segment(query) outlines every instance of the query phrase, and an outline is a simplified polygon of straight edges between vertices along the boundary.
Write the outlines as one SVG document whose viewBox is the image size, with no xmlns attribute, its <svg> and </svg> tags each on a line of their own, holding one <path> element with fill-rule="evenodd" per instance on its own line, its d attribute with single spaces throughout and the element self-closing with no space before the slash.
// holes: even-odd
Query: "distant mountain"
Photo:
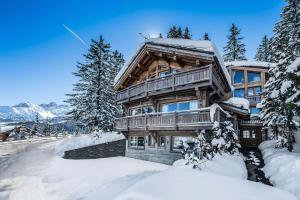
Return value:
<svg viewBox="0 0 300 200">
<path fill-rule="evenodd" d="M 59 118 L 63 117 L 67 114 L 66 113 L 70 111 L 70 107 L 66 105 L 60 105 L 54 102 L 52 102 L 48 104 L 39 104 L 41 105 L 31 103 L 29 102 L 23 102 L 14 106 L 0 106 L 0 121 L 32 121 L 36 118 L 35 117 L 37 113 L 41 119 L 45 119 L 48 117 L 52 119 L 55 118 Z"/>
</svg>

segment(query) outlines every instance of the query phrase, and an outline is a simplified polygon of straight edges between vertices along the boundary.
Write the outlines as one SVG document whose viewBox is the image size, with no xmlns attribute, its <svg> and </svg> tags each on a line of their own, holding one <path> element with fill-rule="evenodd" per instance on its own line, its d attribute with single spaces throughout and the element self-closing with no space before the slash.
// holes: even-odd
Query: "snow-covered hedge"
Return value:
<svg viewBox="0 0 300 200">
<path fill-rule="evenodd" d="M 241 179 L 247 179 L 247 170 L 245 165 L 244 158 L 240 155 L 232 155 L 228 154 L 222 155 L 217 154 L 212 160 L 205 160 L 199 165 L 201 170 L 201 171 L 210 172 L 216 174 L 228 176 Z M 181 160 L 175 161 L 173 165 L 174 167 L 179 168 L 191 169 L 194 166 L 190 165 L 186 165 L 186 160 L 182 159 Z"/>
<path fill-rule="evenodd" d="M 274 149 L 275 141 L 273 140 L 269 141 L 265 141 L 258 147 L 261 149 L 265 163 L 264 171 L 266 176 L 274 186 L 292 193 L 300 200 L 300 145 L 296 143 L 295 147 L 294 152 L 288 152 L 285 148 L 279 149 Z"/>
<path fill-rule="evenodd" d="M 96 133 L 71 137 L 63 139 L 63 140 L 56 145 L 55 149 L 55 153 L 60 156 L 63 156 L 65 151 L 76 149 L 93 145 L 105 143 L 120 140 L 126 138 L 121 134 L 116 133 L 118 132 L 94 132 Z"/>
</svg>

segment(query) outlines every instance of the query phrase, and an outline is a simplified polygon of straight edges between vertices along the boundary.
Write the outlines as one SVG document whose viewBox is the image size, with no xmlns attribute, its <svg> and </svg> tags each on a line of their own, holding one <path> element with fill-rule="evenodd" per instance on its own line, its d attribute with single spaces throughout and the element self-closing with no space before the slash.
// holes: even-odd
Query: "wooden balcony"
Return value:
<svg viewBox="0 0 300 200">
<path fill-rule="evenodd" d="M 184 90 L 193 89 L 198 86 L 199 87 L 203 86 L 204 87 L 211 86 L 213 84 L 224 91 L 224 84 L 222 84 L 220 80 L 217 76 L 212 66 L 208 65 L 197 69 L 169 75 L 168 76 L 151 79 L 149 79 L 135 85 L 129 87 L 121 91 L 118 91 L 116 95 L 116 100 L 118 103 L 122 103 L 137 99 L 143 98 L 156 95 L 169 93 L 171 92 Z"/>
<path fill-rule="evenodd" d="M 247 120 L 240 120 L 240 125 L 243 126 L 262 126 L 263 124 L 263 122 L 259 119 L 251 119 Z"/>
<path fill-rule="evenodd" d="M 226 114 L 222 111 L 218 107 L 213 117 L 210 116 L 210 107 L 197 110 L 167 113 L 154 113 L 142 115 L 134 116 L 130 116 L 116 119 L 116 131 L 125 131 L 154 130 L 189 130 L 204 129 L 208 129 L 212 127 L 213 121 L 221 121 L 221 122 L 226 120 Z"/>
</svg>

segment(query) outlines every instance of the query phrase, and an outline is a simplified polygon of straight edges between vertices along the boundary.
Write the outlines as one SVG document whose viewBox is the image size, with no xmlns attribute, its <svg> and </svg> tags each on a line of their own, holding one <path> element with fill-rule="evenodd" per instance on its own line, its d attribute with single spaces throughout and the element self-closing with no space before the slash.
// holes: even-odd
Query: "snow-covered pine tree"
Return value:
<svg viewBox="0 0 300 200">
<path fill-rule="evenodd" d="M 194 143 L 192 147 L 186 144 L 183 153 L 184 157 L 186 161 L 186 165 L 192 165 L 194 169 L 195 168 L 201 168 L 201 166 L 200 165 L 203 160 L 211 160 L 212 158 L 212 149 L 211 144 L 207 141 L 206 137 L 205 130 L 199 130 L 198 132 L 198 136 L 195 138 Z"/>
<path fill-rule="evenodd" d="M 297 82 L 292 81 L 298 79 L 293 70 L 287 70 L 291 64 L 296 58 L 300 56 L 300 0 L 286 0 L 286 4 L 283 9 L 280 21 L 275 25 L 274 30 L 274 34 L 272 42 L 272 50 L 274 53 L 274 59 L 278 64 L 273 73 L 271 77 L 267 83 L 274 85 L 272 88 L 274 90 L 269 90 L 269 97 L 271 102 L 278 102 L 271 107 L 277 112 L 274 116 L 278 124 L 282 124 L 282 127 L 286 129 L 286 131 L 282 131 L 283 133 L 287 133 L 287 146 L 289 151 L 292 151 L 293 147 L 292 145 L 293 137 L 293 130 L 295 125 L 294 120 L 295 115 L 297 112 L 297 106 L 290 101 L 290 97 L 294 95 L 299 89 L 299 84 L 297 87 Z M 279 135 L 283 137 L 285 135 Z"/>
<path fill-rule="evenodd" d="M 204 40 L 209 40 L 210 41 L 211 40 L 208 33 L 206 32 L 205 32 L 202 38 Z"/>
<path fill-rule="evenodd" d="M 114 97 L 115 93 L 113 86 L 114 78 L 121 65 L 124 63 L 123 56 L 118 52 L 112 52 L 109 44 L 105 42 L 101 35 L 98 41 L 93 40 L 87 55 L 85 55 L 86 63 L 79 63 L 77 66 L 77 71 L 73 74 L 79 78 L 78 83 L 74 84 L 73 93 L 66 96 L 70 97 L 66 101 L 73 108 L 69 115 L 72 119 L 76 121 L 78 125 L 88 131 L 92 131 L 93 129 L 97 129 L 105 131 L 112 130 L 114 123 L 114 118 L 119 115 L 120 109 L 115 103 Z"/>
<path fill-rule="evenodd" d="M 267 36 L 268 35 L 265 35 L 262 40 L 261 43 L 257 49 L 257 52 L 255 56 L 255 59 L 258 61 L 271 62 L 272 58 L 272 54 L 270 41 Z"/>
<path fill-rule="evenodd" d="M 224 134 L 226 144 L 225 145 L 225 151 L 230 153 L 231 154 L 238 154 L 241 147 L 238 141 L 238 138 L 235 130 L 231 121 L 225 121 L 224 124 Z"/>
<path fill-rule="evenodd" d="M 225 141 L 224 136 L 222 130 L 222 129 L 219 122 L 215 121 L 212 128 L 212 137 L 211 144 L 214 152 L 222 154 L 224 152 L 225 146 Z"/>
<path fill-rule="evenodd" d="M 230 29 L 230 33 L 227 37 L 228 41 L 225 47 L 224 48 L 224 55 L 223 57 L 224 61 L 228 62 L 229 61 L 242 60 L 246 60 L 245 54 L 246 50 L 245 49 L 245 45 L 242 41 L 242 39 L 244 38 L 240 37 L 240 34 L 241 30 L 234 24 L 233 23 Z"/>
<path fill-rule="evenodd" d="M 35 135 L 39 135 L 40 133 L 40 125 L 39 116 L 37 112 L 36 115 L 34 123 L 30 134 L 31 136 Z"/>
<path fill-rule="evenodd" d="M 188 27 L 185 27 L 183 35 L 184 40 L 185 39 L 191 39 L 192 37 L 192 35 L 191 35 Z"/>
</svg>

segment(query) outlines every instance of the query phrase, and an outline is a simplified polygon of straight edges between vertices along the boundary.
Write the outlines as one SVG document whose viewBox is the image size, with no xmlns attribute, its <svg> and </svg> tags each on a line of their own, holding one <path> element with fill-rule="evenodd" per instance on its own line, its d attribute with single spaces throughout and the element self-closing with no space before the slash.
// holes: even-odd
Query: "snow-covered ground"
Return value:
<svg viewBox="0 0 300 200">
<path fill-rule="evenodd" d="M 74 136 L 76 137 L 71 136 L 67 138 L 64 139 L 56 145 L 55 150 L 56 154 L 63 156 L 65 151 L 71 150 L 93 145 L 105 143 L 120 140 L 125 139 L 124 135 L 120 134 L 116 132 L 106 132 L 104 133 L 100 132 L 96 132 L 92 134 L 85 134 L 78 136 Z"/>
<path fill-rule="evenodd" d="M 200 171 L 196 170 L 176 168 L 173 167 L 160 173 L 158 173 L 152 176 L 148 177 L 134 185 L 118 196 L 115 200 L 183 200 L 181 199 L 194 200 L 202 199 L 205 200 L 292 200 L 296 200 L 296 198 L 289 194 L 278 189 L 268 186 L 250 181 L 233 178 Z"/>
<path fill-rule="evenodd" d="M 285 149 L 274 149 L 275 141 L 266 141 L 262 143 L 259 147 L 261 149 L 264 159 L 265 164 L 264 171 L 266 176 L 274 186 L 290 192 L 294 194 L 300 200 L 300 132 L 296 136 L 296 140 L 297 142 L 294 147 L 294 152 L 289 152 Z"/>
<path fill-rule="evenodd" d="M 57 141 L 52 141 L 47 143 L 31 145 L 16 152 L 12 151 L 3 153 L 0 145 L 0 153 L 9 160 L 10 165 L 0 172 L 0 199 L 11 200 L 74 200 L 72 199 L 103 200 L 167 200 L 187 199 L 192 200 L 202 198 L 208 200 L 232 200 L 236 199 L 243 200 L 261 199 L 268 200 L 297 200 L 286 192 L 258 183 L 251 182 L 244 179 L 245 172 L 241 157 L 229 157 L 231 156 L 218 157 L 213 161 L 207 162 L 203 167 L 203 171 L 175 166 L 171 166 L 123 157 L 82 160 L 69 160 L 63 159 L 55 153 L 55 148 L 59 142 Z M 1 161 L 0 169 L 3 169 Z"/>
<path fill-rule="evenodd" d="M 200 166 L 201 170 L 203 171 L 221 175 L 228 176 L 235 178 L 242 179 L 247 179 L 247 171 L 244 160 L 242 156 L 243 155 L 231 155 L 225 154 L 224 156 L 216 155 L 211 162 L 211 160 L 204 161 Z M 177 161 L 172 165 L 177 168 L 190 169 L 192 168 L 192 165 L 185 165 L 186 161 L 183 159 Z"/>
</svg>

